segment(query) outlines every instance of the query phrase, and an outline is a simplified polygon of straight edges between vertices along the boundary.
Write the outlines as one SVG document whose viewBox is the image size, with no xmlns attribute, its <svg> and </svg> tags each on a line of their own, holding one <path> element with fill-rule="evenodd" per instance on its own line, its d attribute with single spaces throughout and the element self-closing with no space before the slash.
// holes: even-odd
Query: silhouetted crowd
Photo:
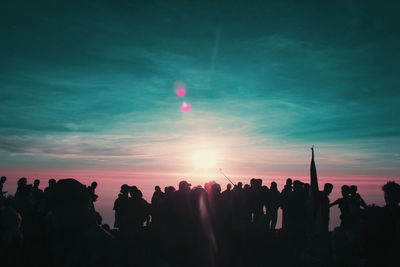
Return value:
<svg viewBox="0 0 400 267">
<path fill-rule="evenodd" d="M 262 179 L 251 179 L 249 184 L 228 184 L 224 191 L 217 182 L 209 182 L 202 186 L 193 186 L 186 181 L 181 181 L 177 189 L 172 186 L 161 188 L 156 186 L 150 204 L 145 200 L 139 187 L 123 184 L 114 204 L 115 222 L 113 227 L 102 223 L 102 217 L 95 209 L 97 183 L 86 186 L 74 179 L 50 179 L 44 190 L 40 189 L 40 181 L 36 180 L 30 185 L 25 177 L 20 179 L 14 196 L 2 192 L 7 178 L 3 176 L 0 181 L 0 266 L 7 266 L 200 266 L 358 266 L 399 266 L 400 236 L 400 185 L 394 182 L 387 182 L 382 188 L 386 203 L 384 207 L 368 206 L 357 191 L 357 186 L 344 185 L 341 189 L 342 197 L 332 202 L 328 199 L 334 185 L 327 183 L 321 191 L 312 192 L 309 184 L 288 178 L 281 192 L 276 182 L 264 185 Z M 330 208 L 336 205 L 340 208 L 340 226 L 329 232 Z M 276 230 L 278 209 L 282 209 L 282 229 Z"/>
</svg>

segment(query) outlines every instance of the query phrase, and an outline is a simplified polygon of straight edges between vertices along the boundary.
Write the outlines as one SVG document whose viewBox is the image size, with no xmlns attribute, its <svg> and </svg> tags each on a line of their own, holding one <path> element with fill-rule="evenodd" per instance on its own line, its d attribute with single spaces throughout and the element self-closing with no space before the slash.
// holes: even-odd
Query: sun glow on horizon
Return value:
<svg viewBox="0 0 400 267">
<path fill-rule="evenodd" d="M 192 156 L 192 160 L 194 168 L 197 171 L 204 172 L 208 172 L 213 170 L 217 170 L 219 166 L 218 165 L 218 155 L 217 151 L 210 149 L 201 149 L 194 151 L 194 152 Z"/>
</svg>

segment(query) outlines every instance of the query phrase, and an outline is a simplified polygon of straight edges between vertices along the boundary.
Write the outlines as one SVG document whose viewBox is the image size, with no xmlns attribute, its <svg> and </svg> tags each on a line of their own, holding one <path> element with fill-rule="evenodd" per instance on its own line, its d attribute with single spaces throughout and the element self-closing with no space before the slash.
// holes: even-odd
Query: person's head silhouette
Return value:
<svg viewBox="0 0 400 267">
<path fill-rule="evenodd" d="M 213 193 L 215 194 L 219 194 L 221 191 L 221 186 L 218 184 L 216 183 L 212 185 L 211 188 Z"/>
<path fill-rule="evenodd" d="M 353 195 L 357 194 L 358 187 L 355 185 L 351 185 L 349 188 L 349 192 L 352 196 Z"/>
<path fill-rule="evenodd" d="M 387 182 L 382 188 L 382 189 L 384 192 L 384 197 L 385 201 L 388 206 L 398 206 L 400 202 L 400 185 L 393 181 L 389 181 L 391 182 Z"/>
<path fill-rule="evenodd" d="M 277 190 L 277 183 L 273 181 L 272 183 L 271 181 L 270 189 L 273 190 Z"/>
<path fill-rule="evenodd" d="M 184 181 L 180 181 L 179 186 L 179 191 L 184 192 L 188 192 L 190 191 L 191 183 L 190 185 L 187 181 L 183 180 Z"/>
<path fill-rule="evenodd" d="M 333 188 L 333 185 L 330 183 L 325 183 L 323 192 L 327 195 L 328 195 L 332 192 Z"/>
<path fill-rule="evenodd" d="M 302 182 L 298 180 L 295 180 L 293 183 L 293 190 L 297 192 L 302 191 L 304 187 Z"/>
<path fill-rule="evenodd" d="M 341 192 L 343 197 L 347 197 L 349 195 L 350 191 L 350 187 L 347 185 L 343 185 L 341 188 Z"/>
<path fill-rule="evenodd" d="M 19 179 L 17 183 L 18 187 L 22 186 L 26 186 L 27 184 L 27 178 L 23 177 Z"/>
<path fill-rule="evenodd" d="M 51 201 L 53 208 L 53 213 L 57 221 L 62 225 L 71 224 L 71 226 L 76 226 L 89 218 L 89 207 L 90 199 L 86 187 L 75 179 L 61 179 L 55 184 L 54 189 L 51 193 Z"/>
<path fill-rule="evenodd" d="M 165 193 L 169 195 L 170 194 L 174 192 L 175 192 L 175 188 L 172 186 L 167 186 L 167 188 L 166 186 L 164 190 L 165 192 Z"/>
<path fill-rule="evenodd" d="M 123 184 L 120 189 L 120 193 L 124 194 L 128 194 L 130 190 L 130 188 L 127 184 Z"/>
<path fill-rule="evenodd" d="M 56 182 L 56 180 L 54 179 L 49 179 L 48 183 L 49 187 L 51 187 L 55 186 Z"/>
</svg>

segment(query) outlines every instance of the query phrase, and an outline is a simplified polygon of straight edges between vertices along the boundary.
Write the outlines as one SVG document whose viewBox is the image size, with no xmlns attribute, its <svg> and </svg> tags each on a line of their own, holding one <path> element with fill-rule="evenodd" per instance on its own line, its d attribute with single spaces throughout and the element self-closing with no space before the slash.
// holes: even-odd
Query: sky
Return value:
<svg viewBox="0 0 400 267">
<path fill-rule="evenodd" d="M 399 3 L 395 1 L 257 1 L 163 1 L 149 0 L 145 1 L 9 1 L 0 8 L 1 50 L 0 71 L 0 173 L 10 178 L 6 186 L 13 194 L 16 180 L 24 175 L 30 179 L 41 178 L 44 187 L 48 178 L 76 177 L 87 184 L 96 179 L 99 184 L 99 206 L 108 223 L 112 220 L 111 205 L 122 183 L 134 184 L 141 188 L 148 200 L 155 185 L 175 185 L 184 178 L 197 185 L 212 179 L 226 185 L 226 180 L 219 172 L 219 168 L 235 181 L 247 182 L 252 177 L 261 177 L 267 185 L 275 179 L 281 187 L 285 177 L 309 180 L 310 146 L 315 145 L 318 174 L 321 182 L 332 181 L 335 186 L 332 198 L 337 197 L 342 184 L 358 184 L 367 202 L 384 203 L 380 186 L 389 180 L 400 181 L 400 97 L 398 73 L 400 65 Z M 180 98 L 175 92 L 177 85 L 184 85 L 187 94 Z M 191 111 L 180 112 L 183 101 L 191 105 Z"/>
</svg>

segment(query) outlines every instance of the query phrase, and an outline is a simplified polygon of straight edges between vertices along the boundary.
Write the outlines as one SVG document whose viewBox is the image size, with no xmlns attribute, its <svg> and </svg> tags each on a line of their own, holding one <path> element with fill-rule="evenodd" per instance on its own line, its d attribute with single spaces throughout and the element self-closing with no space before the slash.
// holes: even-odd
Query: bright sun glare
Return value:
<svg viewBox="0 0 400 267">
<path fill-rule="evenodd" d="M 200 171 L 210 171 L 210 170 L 218 168 L 217 159 L 217 155 L 216 151 L 205 149 L 200 149 L 202 150 L 195 151 L 193 155 L 193 162 L 195 170 Z"/>
</svg>

